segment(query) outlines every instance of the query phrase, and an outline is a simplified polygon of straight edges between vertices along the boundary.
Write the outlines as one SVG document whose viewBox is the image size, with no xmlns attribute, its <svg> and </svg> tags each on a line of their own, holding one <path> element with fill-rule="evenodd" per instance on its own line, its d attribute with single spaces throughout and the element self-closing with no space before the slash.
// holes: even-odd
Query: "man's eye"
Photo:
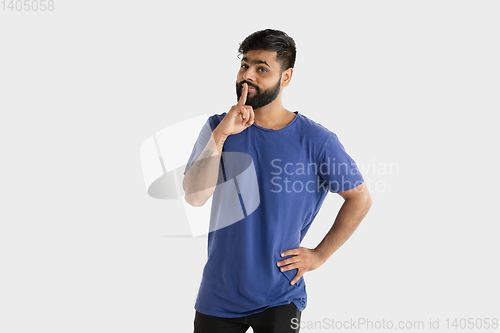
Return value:
<svg viewBox="0 0 500 333">
<path fill-rule="evenodd" d="M 246 65 L 241 65 L 241 68 L 245 68 L 249 66 Z"/>
<path fill-rule="evenodd" d="M 259 69 L 263 72 L 267 72 L 267 69 L 265 68 L 261 68 Z"/>
</svg>

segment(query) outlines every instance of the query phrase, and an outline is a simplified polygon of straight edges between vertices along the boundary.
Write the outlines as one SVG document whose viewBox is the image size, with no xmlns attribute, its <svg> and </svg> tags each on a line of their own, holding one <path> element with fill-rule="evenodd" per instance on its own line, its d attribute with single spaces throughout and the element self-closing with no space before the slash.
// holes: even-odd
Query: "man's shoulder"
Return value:
<svg viewBox="0 0 500 333">
<path fill-rule="evenodd" d="M 320 142 L 324 142 L 332 135 L 332 131 L 325 126 L 317 122 L 305 115 L 301 113 L 298 114 L 301 116 L 301 130 L 309 138 L 318 140 Z"/>
</svg>

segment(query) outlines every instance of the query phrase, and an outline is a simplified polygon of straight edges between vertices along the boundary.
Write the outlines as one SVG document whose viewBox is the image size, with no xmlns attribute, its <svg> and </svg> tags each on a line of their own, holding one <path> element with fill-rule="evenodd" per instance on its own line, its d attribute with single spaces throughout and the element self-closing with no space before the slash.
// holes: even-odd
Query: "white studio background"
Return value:
<svg viewBox="0 0 500 333">
<path fill-rule="evenodd" d="M 169 237 L 165 235 L 186 234 L 180 200 L 159 200 L 148 196 L 142 174 L 139 148 L 145 139 L 165 127 L 196 116 L 226 112 L 236 101 L 234 85 L 239 62 L 236 56 L 239 43 L 252 32 L 267 28 L 282 29 L 295 39 L 298 53 L 292 84 L 284 92 L 284 107 L 299 111 L 338 134 L 347 151 L 359 165 L 372 190 L 373 208 L 350 240 L 319 269 L 305 274 L 309 303 L 302 315 L 302 321 L 345 320 L 362 317 L 375 321 L 424 321 L 440 319 L 439 331 L 446 331 L 446 318 L 500 318 L 499 226 L 496 212 L 498 151 L 497 118 L 492 115 L 499 112 L 500 4 L 496 1 L 374 1 L 260 2 L 67 1 L 55 0 L 53 11 L 13 10 L 3 6 L 0 12 L 0 142 L 2 154 L 0 229 L 0 332 L 192 332 L 195 300 L 206 255 L 206 238 Z M 301 246 L 315 247 L 328 231 L 343 200 L 337 195 L 330 194 Z M 331 332 L 326 327 L 304 328 L 300 332 Z M 376 327 L 365 332 L 385 331 Z"/>
</svg>

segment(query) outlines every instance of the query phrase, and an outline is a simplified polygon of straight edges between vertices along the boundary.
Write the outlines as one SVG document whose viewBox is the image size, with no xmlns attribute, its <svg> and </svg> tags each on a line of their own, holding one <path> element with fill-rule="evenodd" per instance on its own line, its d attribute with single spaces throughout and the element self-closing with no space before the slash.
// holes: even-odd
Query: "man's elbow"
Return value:
<svg viewBox="0 0 500 333">
<path fill-rule="evenodd" d="M 199 196 L 196 196 L 192 194 L 189 194 L 184 197 L 184 198 L 186 202 L 190 205 L 194 207 L 199 207 L 203 206 L 206 202 L 206 200 L 200 200 Z"/>
<path fill-rule="evenodd" d="M 194 207 L 200 207 L 204 205 L 207 202 L 208 198 L 206 195 L 205 191 L 194 191 L 188 187 L 185 187 L 183 183 L 184 195 L 185 202 Z"/>
<path fill-rule="evenodd" d="M 206 202 L 208 200 L 203 200 L 202 195 L 201 197 L 202 192 L 195 192 L 183 183 L 184 196 L 185 202 L 194 207 L 199 207 L 203 206 Z"/>
</svg>

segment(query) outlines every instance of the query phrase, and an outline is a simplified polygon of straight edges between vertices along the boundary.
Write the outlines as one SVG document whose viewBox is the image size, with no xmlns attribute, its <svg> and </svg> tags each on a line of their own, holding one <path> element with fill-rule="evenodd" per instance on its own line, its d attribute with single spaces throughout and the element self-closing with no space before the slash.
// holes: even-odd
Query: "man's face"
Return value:
<svg viewBox="0 0 500 333">
<path fill-rule="evenodd" d="M 243 83 L 247 83 L 249 87 L 246 104 L 255 109 L 262 107 L 274 101 L 281 91 L 281 63 L 277 61 L 275 51 L 252 50 L 244 54 L 241 61 L 240 69 L 237 75 L 236 87 L 237 101 L 241 97 Z"/>
</svg>

